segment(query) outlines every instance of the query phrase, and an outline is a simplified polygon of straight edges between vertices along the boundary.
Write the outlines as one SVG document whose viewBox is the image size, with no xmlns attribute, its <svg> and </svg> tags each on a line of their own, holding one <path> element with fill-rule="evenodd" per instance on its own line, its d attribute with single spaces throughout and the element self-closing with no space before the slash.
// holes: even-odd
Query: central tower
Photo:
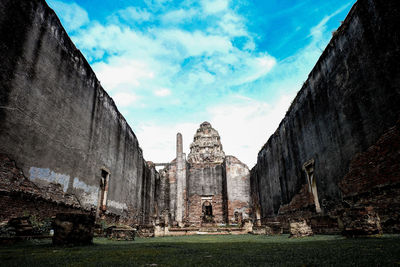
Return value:
<svg viewBox="0 0 400 267">
<path fill-rule="evenodd" d="M 157 216 L 164 219 L 164 224 L 175 226 L 193 226 L 210 225 L 229 223 L 240 223 L 243 219 L 247 219 L 250 211 L 250 195 L 249 172 L 248 167 L 233 156 L 225 155 L 221 142 L 219 133 L 213 128 L 209 122 L 202 122 L 195 133 L 187 159 L 183 151 L 182 136 L 179 132 L 177 136 L 176 159 L 167 164 L 165 168 L 160 171 L 160 176 L 158 194 L 160 195 L 157 210 Z"/>
<path fill-rule="evenodd" d="M 209 122 L 203 122 L 198 130 L 194 136 L 194 140 L 190 146 L 190 152 L 188 156 L 188 162 L 191 164 L 199 164 L 210 163 L 219 164 L 223 163 L 225 156 L 220 139 L 219 133 L 213 128 Z"/>
<path fill-rule="evenodd" d="M 188 178 L 187 182 L 188 196 L 188 212 L 187 216 L 190 222 L 199 223 L 225 223 L 227 218 L 226 197 L 226 183 L 224 167 L 225 153 L 224 153 L 218 132 L 213 128 L 209 122 L 203 122 L 197 130 L 194 136 L 193 142 L 190 146 L 190 152 L 188 156 Z"/>
</svg>

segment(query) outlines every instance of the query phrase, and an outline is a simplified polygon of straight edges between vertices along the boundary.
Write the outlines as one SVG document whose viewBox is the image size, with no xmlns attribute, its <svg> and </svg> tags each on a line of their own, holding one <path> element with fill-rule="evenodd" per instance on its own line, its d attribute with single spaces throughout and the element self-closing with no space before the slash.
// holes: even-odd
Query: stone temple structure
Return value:
<svg viewBox="0 0 400 267">
<path fill-rule="evenodd" d="M 156 164 L 145 160 L 138 139 L 99 80 L 87 61 L 68 36 L 55 13 L 44 0 L 0 0 L 0 223 L 9 222 L 28 215 L 42 221 L 56 218 L 57 214 L 70 212 L 96 215 L 96 221 L 139 226 L 145 231 L 163 227 L 165 235 L 184 234 L 196 228 L 201 232 L 210 225 L 239 223 L 243 219 L 249 219 L 264 232 L 276 233 L 287 232 L 291 229 L 309 234 L 330 233 L 343 233 L 348 236 L 383 233 L 400 233 L 400 26 L 400 0 L 358 0 L 332 38 L 305 82 L 276 130 L 259 151 L 257 162 L 251 171 L 235 157 L 225 155 L 218 132 L 207 122 L 202 123 L 195 134 L 188 156 L 183 153 L 182 134 L 177 134 L 177 157 L 158 173 L 155 168 Z M 188 226 L 183 229 L 176 226 Z"/>
<path fill-rule="evenodd" d="M 207 122 L 203 122 L 195 134 L 187 159 L 182 147 L 182 135 L 177 133 L 177 155 L 175 160 L 168 164 L 160 173 L 160 181 L 162 185 L 160 192 L 165 192 L 163 205 L 159 202 L 161 217 L 168 218 L 170 222 L 183 226 L 197 226 L 205 224 L 238 223 L 249 217 L 250 209 L 250 189 L 249 170 L 247 166 L 234 157 L 225 155 L 218 132 Z"/>
</svg>

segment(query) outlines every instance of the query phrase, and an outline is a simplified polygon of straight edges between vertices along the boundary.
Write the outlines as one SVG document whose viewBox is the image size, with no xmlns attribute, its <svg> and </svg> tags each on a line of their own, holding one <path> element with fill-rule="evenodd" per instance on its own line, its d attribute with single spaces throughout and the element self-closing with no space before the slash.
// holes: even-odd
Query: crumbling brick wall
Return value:
<svg viewBox="0 0 400 267">
<path fill-rule="evenodd" d="M 6 154 L 0 154 L 0 221 L 7 221 L 12 218 L 26 216 L 30 215 L 35 217 L 40 220 L 54 217 L 58 212 L 77 212 L 90 213 L 90 210 L 83 209 L 75 196 L 63 192 L 61 186 L 57 184 L 50 184 L 46 187 L 39 187 L 25 177 L 23 171 L 17 167 L 15 162 L 11 160 Z"/>
<path fill-rule="evenodd" d="M 187 222 L 191 225 L 193 224 L 197 226 L 201 225 L 203 222 L 203 212 L 202 207 L 205 200 L 200 195 L 194 194 L 189 199 L 188 208 L 189 206 L 188 213 Z M 222 195 L 214 195 L 205 201 L 208 201 L 212 204 L 213 223 L 225 223 L 226 221 L 225 217 L 224 202 Z"/>
<path fill-rule="evenodd" d="M 370 147 L 364 152 L 358 154 L 351 160 L 349 171 L 340 182 L 339 185 L 343 193 L 343 197 L 345 202 L 352 206 L 356 206 L 373 207 L 380 217 L 382 226 L 385 232 L 400 233 L 400 120 L 396 125 L 384 133 L 374 145 Z"/>
<path fill-rule="evenodd" d="M 241 162 L 235 157 L 231 156 L 225 156 L 225 163 L 227 194 L 227 207 L 228 223 L 237 223 L 240 216 L 243 219 L 248 219 L 250 216 L 250 172 L 247 166 Z"/>
</svg>

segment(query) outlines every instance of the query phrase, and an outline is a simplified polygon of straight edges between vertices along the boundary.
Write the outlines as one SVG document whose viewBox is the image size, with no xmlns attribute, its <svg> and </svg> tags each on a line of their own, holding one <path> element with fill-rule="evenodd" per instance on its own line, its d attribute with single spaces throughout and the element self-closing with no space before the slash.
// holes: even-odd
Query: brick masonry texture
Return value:
<svg viewBox="0 0 400 267">
<path fill-rule="evenodd" d="M 181 225 L 192 226 L 199 226 L 203 224 L 203 203 L 208 200 L 212 206 L 213 224 L 236 223 L 238 218 L 248 219 L 251 211 L 250 199 L 250 172 L 247 166 L 233 156 L 225 156 L 219 134 L 208 122 L 203 122 L 195 133 L 193 142 L 190 147 L 190 151 L 187 162 L 183 153 L 182 157 L 185 164 L 182 169 L 184 174 L 181 193 L 178 193 L 177 163 L 176 159 L 169 163 L 164 169 L 160 171 L 159 189 L 156 190 L 161 193 L 157 197 L 158 205 L 159 209 L 158 214 L 160 223 L 166 223 L 166 215 L 168 218 L 167 223 L 171 225 L 179 224 L 178 211 L 179 204 L 183 206 L 181 208 L 183 219 Z M 182 140 L 182 136 L 178 133 L 177 144 Z M 181 144 L 176 146 L 180 152 Z M 176 154 L 178 158 L 181 152 Z"/>
</svg>

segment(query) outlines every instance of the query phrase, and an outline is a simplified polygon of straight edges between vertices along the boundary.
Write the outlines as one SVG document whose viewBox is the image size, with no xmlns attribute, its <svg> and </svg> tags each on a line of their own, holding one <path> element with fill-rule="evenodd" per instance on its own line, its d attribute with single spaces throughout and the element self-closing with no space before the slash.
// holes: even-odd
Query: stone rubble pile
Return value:
<svg viewBox="0 0 400 267">
<path fill-rule="evenodd" d="M 303 221 L 291 222 L 290 223 L 290 238 L 295 238 L 299 237 L 312 236 L 313 234 L 313 232 L 311 228 L 304 219 Z"/>
<path fill-rule="evenodd" d="M 379 216 L 370 205 L 369 207 L 354 207 L 346 209 L 342 216 L 342 220 L 344 228 L 343 231 L 343 235 L 348 237 L 369 236 L 374 236 L 382 234 L 382 229 Z"/>
<path fill-rule="evenodd" d="M 90 214 L 68 213 L 60 213 L 56 215 L 55 220 L 53 224 L 54 231 L 53 242 L 54 245 L 87 245 L 92 244 L 94 234 L 95 216 Z"/>
</svg>

